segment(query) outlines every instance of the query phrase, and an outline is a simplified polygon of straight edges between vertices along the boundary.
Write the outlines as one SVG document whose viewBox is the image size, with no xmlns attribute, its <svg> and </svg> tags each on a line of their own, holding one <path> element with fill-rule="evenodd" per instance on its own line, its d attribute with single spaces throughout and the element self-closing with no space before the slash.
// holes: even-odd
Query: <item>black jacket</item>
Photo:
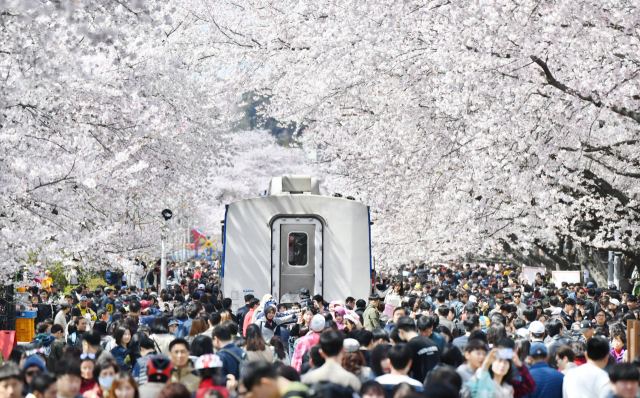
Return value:
<svg viewBox="0 0 640 398">
<path fill-rule="evenodd" d="M 243 336 L 242 332 L 243 330 L 244 318 L 246 314 L 250 311 L 250 306 L 246 305 L 237 310 L 237 315 L 238 333 L 239 336 Z"/>
</svg>

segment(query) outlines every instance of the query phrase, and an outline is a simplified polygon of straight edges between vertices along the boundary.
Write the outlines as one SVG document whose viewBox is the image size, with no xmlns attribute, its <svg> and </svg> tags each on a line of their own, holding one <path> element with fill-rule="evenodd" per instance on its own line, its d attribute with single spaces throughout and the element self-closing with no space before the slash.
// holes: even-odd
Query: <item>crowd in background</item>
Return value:
<svg viewBox="0 0 640 398">
<path fill-rule="evenodd" d="M 243 307 L 235 308 L 231 299 L 222 297 L 217 268 L 209 263 L 169 264 L 167 286 L 160 286 L 160 268 L 154 265 L 141 280 L 111 287 L 98 287 L 91 292 L 82 284 L 63 296 L 53 284 L 44 289 L 34 286 L 29 289 L 38 312 L 35 337 L 31 343 L 14 347 L 0 370 L 0 398 L 94 398 L 337 397 L 398 398 L 402 397 L 629 398 L 638 396 L 640 359 L 627 356 L 627 320 L 638 320 L 637 297 L 614 286 L 598 287 L 594 282 L 553 284 L 550 273 L 537 274 L 535 280 L 522 280 L 518 268 L 499 265 L 457 264 L 411 264 L 398 272 L 373 274 L 370 297 L 347 297 L 329 301 L 302 288 L 297 303 L 278 303 L 269 293 L 261 297 L 246 294 Z"/>
</svg>

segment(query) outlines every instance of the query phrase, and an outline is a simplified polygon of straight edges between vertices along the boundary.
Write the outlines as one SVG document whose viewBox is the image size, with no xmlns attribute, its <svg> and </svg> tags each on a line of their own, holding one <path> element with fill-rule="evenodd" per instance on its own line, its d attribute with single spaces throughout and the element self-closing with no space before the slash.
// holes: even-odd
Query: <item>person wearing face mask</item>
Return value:
<svg viewBox="0 0 640 398">
<path fill-rule="evenodd" d="M 114 398 L 109 395 L 115 376 L 120 370 L 117 362 L 112 359 L 106 359 L 98 362 L 96 364 L 93 371 L 93 378 L 98 381 L 98 385 L 90 392 L 84 395 L 85 398 Z"/>
</svg>

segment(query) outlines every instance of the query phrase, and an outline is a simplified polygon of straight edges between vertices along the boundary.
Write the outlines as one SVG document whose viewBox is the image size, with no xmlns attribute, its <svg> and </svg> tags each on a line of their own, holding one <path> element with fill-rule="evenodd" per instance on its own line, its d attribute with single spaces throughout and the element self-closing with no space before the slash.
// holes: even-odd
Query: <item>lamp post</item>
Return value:
<svg viewBox="0 0 640 398">
<path fill-rule="evenodd" d="M 161 214 L 164 220 L 163 223 L 161 235 L 161 285 L 158 293 L 163 289 L 161 288 L 166 288 L 167 278 L 166 248 L 166 243 L 167 233 L 166 222 L 172 218 L 172 211 L 168 209 L 164 209 Z"/>
</svg>

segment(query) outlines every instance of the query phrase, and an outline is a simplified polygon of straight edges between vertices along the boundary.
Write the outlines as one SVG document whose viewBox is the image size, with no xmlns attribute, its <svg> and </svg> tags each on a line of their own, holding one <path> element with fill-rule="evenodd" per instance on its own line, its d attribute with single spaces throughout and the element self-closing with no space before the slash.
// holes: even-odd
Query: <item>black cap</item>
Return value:
<svg viewBox="0 0 640 398">
<path fill-rule="evenodd" d="M 308 288 L 303 288 L 301 289 L 300 290 L 300 297 L 304 299 L 305 298 L 309 298 L 310 296 L 310 292 Z"/>
</svg>

